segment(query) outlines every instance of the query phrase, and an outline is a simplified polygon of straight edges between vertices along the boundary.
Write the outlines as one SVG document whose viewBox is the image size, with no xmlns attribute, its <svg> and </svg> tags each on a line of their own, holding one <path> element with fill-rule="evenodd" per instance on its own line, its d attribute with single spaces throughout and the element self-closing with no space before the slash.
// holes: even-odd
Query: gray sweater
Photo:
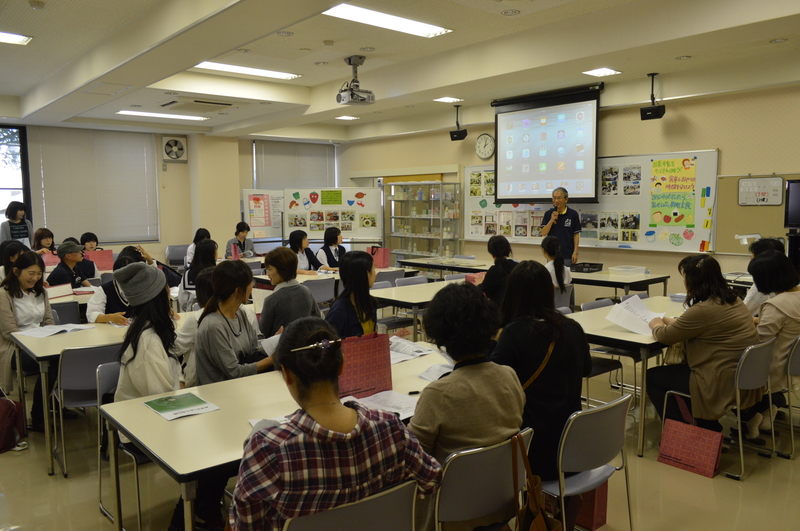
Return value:
<svg viewBox="0 0 800 531">
<path fill-rule="evenodd" d="M 321 317 L 319 309 L 309 289 L 295 279 L 277 284 L 272 295 L 268 296 L 264 301 L 259 323 L 261 332 L 266 338 L 275 334 L 281 326 L 285 326 L 297 319 L 310 316 Z"/>
<path fill-rule="evenodd" d="M 199 324 L 195 346 L 198 384 L 202 385 L 257 374 L 256 363 L 247 361 L 261 358 L 265 355 L 258 342 L 257 335 L 243 309 L 239 308 L 235 319 L 228 319 L 219 312 L 208 314 Z"/>
<path fill-rule="evenodd" d="M 0 241 L 10 240 L 11 238 L 10 221 L 6 220 L 0 226 Z M 31 221 L 27 219 L 24 219 L 24 223 L 26 224 L 28 231 L 28 238 L 31 246 L 33 244 L 34 233 Z"/>
</svg>

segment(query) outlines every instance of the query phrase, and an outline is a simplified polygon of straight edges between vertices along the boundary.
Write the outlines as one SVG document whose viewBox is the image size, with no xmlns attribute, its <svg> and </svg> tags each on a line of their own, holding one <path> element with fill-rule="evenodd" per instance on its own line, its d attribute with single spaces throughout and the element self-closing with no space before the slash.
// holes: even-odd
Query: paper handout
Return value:
<svg viewBox="0 0 800 531">
<path fill-rule="evenodd" d="M 412 359 L 435 352 L 435 350 L 426 345 L 415 343 L 406 339 L 397 336 L 393 336 L 389 339 L 391 363 L 394 364 Z"/>
<path fill-rule="evenodd" d="M 20 335 L 39 338 L 45 338 L 56 334 L 88 329 L 95 327 L 91 324 L 63 324 L 61 325 L 49 325 L 38 327 L 33 327 L 17 332 Z"/>
<path fill-rule="evenodd" d="M 656 317 L 663 317 L 664 313 L 659 313 L 653 312 L 647 309 L 643 302 L 638 296 L 634 296 L 620 303 L 613 306 L 607 315 L 606 319 L 630 331 L 643 335 L 651 335 L 651 331 L 649 326 L 649 322 Z"/>
<path fill-rule="evenodd" d="M 220 408 L 215 405 L 205 401 L 192 393 L 183 393 L 185 394 L 167 396 L 159 398 L 146 402 L 144 404 L 167 420 L 172 420 L 186 416 L 195 415 L 217 410 Z"/>
<path fill-rule="evenodd" d="M 407 419 L 413 416 L 417 401 L 419 395 L 408 395 L 391 390 L 387 390 L 366 397 L 358 398 L 350 396 L 341 399 L 342 403 L 349 401 L 355 401 L 368 408 L 372 409 L 392 412 L 398 414 L 401 420 Z"/>
</svg>

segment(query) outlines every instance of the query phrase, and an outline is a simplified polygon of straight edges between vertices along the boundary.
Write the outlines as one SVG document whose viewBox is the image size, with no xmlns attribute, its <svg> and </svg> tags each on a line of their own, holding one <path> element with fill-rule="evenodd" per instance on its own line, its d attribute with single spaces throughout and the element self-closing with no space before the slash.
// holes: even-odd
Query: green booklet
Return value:
<svg viewBox="0 0 800 531">
<path fill-rule="evenodd" d="M 178 395 L 167 396 L 144 402 L 147 406 L 167 420 L 172 420 L 186 416 L 201 414 L 219 409 L 217 406 L 205 401 L 192 393 L 186 393 Z"/>
</svg>

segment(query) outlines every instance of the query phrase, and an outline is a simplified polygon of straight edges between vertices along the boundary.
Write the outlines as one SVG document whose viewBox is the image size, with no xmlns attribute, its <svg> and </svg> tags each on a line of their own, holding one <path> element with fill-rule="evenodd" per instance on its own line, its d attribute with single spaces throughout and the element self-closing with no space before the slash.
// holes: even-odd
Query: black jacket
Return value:
<svg viewBox="0 0 800 531">
<path fill-rule="evenodd" d="M 502 303 L 507 282 L 507 278 L 510 273 L 517 264 L 517 262 L 508 258 L 497 258 L 493 266 L 491 266 L 484 278 L 481 287 L 486 296 L 491 300 L 499 307 Z"/>
</svg>

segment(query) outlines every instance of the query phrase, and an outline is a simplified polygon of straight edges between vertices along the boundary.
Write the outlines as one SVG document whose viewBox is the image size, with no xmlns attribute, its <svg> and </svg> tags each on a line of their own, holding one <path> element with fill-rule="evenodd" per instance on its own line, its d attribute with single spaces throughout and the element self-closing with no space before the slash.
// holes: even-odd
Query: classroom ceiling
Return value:
<svg viewBox="0 0 800 531">
<path fill-rule="evenodd" d="M 334 0 L 209 0 L 127 1 L 83 0 L 79 3 L 45 0 L 43 8 L 33 9 L 27 0 L 0 0 L 0 30 L 33 36 L 29 46 L 0 45 L 0 122 L 142 131 L 343 142 L 452 127 L 455 117 L 451 105 L 431 101 L 440 96 L 464 97 L 463 124 L 491 122 L 491 99 L 595 82 L 581 71 L 607 65 L 623 72 L 605 79 L 602 106 L 639 105 L 649 98 L 648 72 L 660 72 L 656 97 L 667 99 L 800 83 L 800 4 L 795 0 L 703 0 L 674 0 L 668 4 L 652 0 L 353 0 L 351 4 L 446 27 L 453 32 L 427 39 L 325 16 L 321 12 L 339 3 Z M 358 72 L 362 87 L 376 92 L 375 105 L 341 106 L 334 101 L 339 87 L 352 76 L 343 58 L 356 53 L 368 57 Z M 204 60 L 301 74 L 296 80 L 282 81 L 211 72 L 193 67 Z M 120 109 L 202 115 L 208 120 L 193 122 L 117 115 Z M 334 118 L 345 113 L 361 119 L 344 123 Z"/>
</svg>

